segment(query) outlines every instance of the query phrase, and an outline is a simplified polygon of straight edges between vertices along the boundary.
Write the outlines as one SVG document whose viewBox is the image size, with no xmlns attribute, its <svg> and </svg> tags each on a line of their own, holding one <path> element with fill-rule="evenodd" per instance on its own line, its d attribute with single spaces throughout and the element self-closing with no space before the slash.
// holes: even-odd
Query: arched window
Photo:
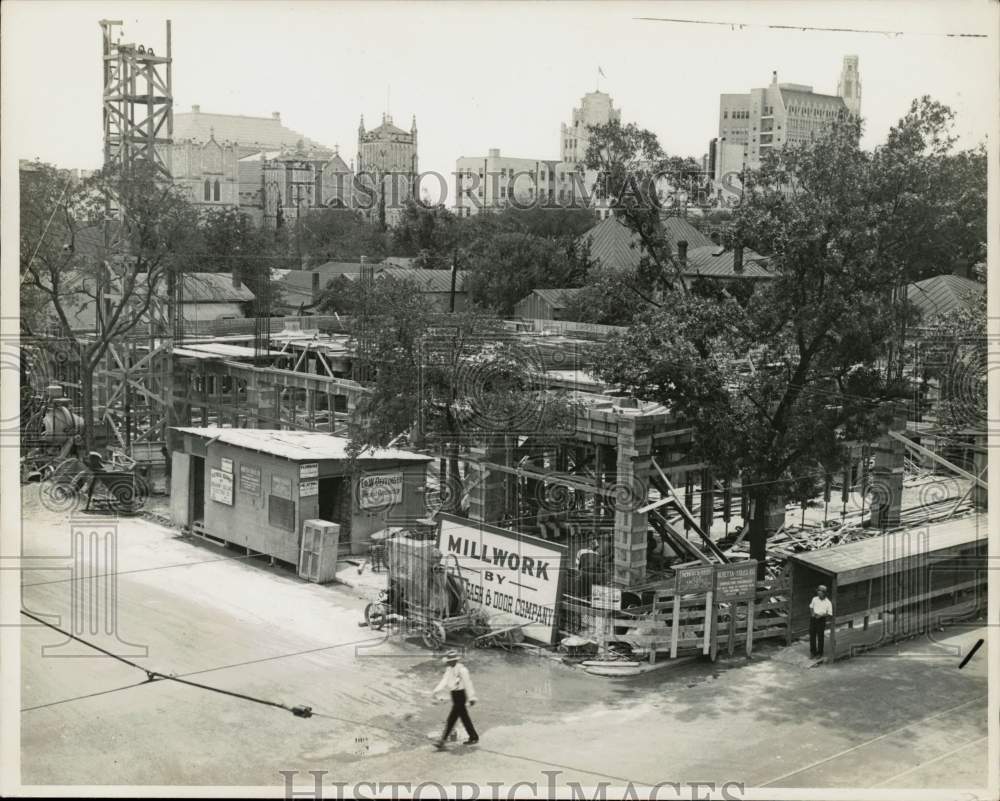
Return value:
<svg viewBox="0 0 1000 801">
<path fill-rule="evenodd" d="M 206 179 L 204 182 L 204 200 L 207 201 L 211 200 L 211 188 L 210 181 Z"/>
<path fill-rule="evenodd" d="M 214 183 L 214 198 L 213 196 L 214 201 L 220 201 L 220 182 L 216 179 Z"/>
</svg>

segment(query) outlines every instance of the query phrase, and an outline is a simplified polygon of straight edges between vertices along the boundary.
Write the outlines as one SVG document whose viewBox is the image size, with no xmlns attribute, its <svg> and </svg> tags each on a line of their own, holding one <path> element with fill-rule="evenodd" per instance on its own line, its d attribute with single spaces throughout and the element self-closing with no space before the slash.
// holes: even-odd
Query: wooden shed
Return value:
<svg viewBox="0 0 1000 801">
<path fill-rule="evenodd" d="M 429 457 L 396 449 L 368 449 L 357 459 L 360 470 L 352 479 L 347 458 L 348 439 L 318 432 L 250 429 L 179 427 L 171 429 L 169 445 L 172 452 L 171 513 L 175 524 L 268 555 L 290 564 L 297 564 L 304 521 L 321 520 L 341 525 L 341 532 L 349 531 L 349 540 L 341 533 L 340 553 L 366 554 L 372 534 L 389 526 L 411 526 L 426 515 L 423 493 Z"/>
<path fill-rule="evenodd" d="M 514 311 L 515 316 L 525 319 L 552 320 L 563 320 L 563 312 L 572 298 L 582 290 L 578 288 L 567 288 L 565 289 L 536 289 L 529 295 L 515 304 Z"/>
<path fill-rule="evenodd" d="M 986 607 L 988 533 L 985 515 L 971 515 L 960 519 L 912 528 L 826 549 L 795 554 L 789 557 L 792 580 L 791 624 L 794 635 L 809 631 L 809 603 L 818 584 L 826 584 L 834 609 L 833 624 L 827 633 L 834 658 L 904 638 L 928 634 L 955 621 L 970 618 Z"/>
</svg>

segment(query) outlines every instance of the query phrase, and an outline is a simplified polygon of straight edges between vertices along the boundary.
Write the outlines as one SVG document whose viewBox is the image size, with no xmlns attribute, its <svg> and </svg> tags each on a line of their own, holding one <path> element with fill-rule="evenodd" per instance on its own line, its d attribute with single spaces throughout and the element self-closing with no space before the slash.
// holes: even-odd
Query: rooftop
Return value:
<svg viewBox="0 0 1000 801">
<path fill-rule="evenodd" d="M 233 446 L 270 454 L 294 461 L 343 460 L 347 458 L 348 439 L 318 432 L 258 429 L 240 429 L 212 427 L 174 427 L 176 431 L 209 439 Z M 380 448 L 364 450 L 358 461 L 396 461 L 427 462 L 432 461 L 431 457 L 398 449 Z"/>
<path fill-rule="evenodd" d="M 322 148 L 332 153 L 330 149 L 283 125 L 279 114 L 275 113 L 270 117 L 259 117 L 201 112 L 196 106 L 193 112 L 174 113 L 174 141 L 190 140 L 205 142 L 214 136 L 217 142 L 231 141 L 245 148 L 278 150 L 283 147 L 296 148 L 300 141 L 307 147 Z"/>
<path fill-rule="evenodd" d="M 909 285 L 907 289 L 907 297 L 923 314 L 925 318 L 935 314 L 945 314 L 961 308 L 971 308 L 982 294 L 986 292 L 986 286 L 978 281 L 951 274 L 941 274 Z"/>
</svg>

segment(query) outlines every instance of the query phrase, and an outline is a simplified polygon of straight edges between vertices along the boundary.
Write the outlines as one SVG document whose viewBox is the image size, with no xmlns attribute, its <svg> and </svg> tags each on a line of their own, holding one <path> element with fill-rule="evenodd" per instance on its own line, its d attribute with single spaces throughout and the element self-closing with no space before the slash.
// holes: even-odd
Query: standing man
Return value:
<svg viewBox="0 0 1000 801">
<path fill-rule="evenodd" d="M 810 652 L 811 656 L 823 658 L 824 652 L 825 633 L 828 619 L 834 614 L 831 600 L 826 595 L 827 589 L 825 585 L 818 585 L 816 593 L 810 603 Z"/>
<path fill-rule="evenodd" d="M 468 712 L 466 704 L 470 706 L 475 705 L 477 699 L 468 669 L 459 662 L 459 656 L 456 650 L 449 650 L 445 656 L 446 668 L 444 675 L 433 692 L 435 699 L 446 690 L 450 692 L 452 705 L 447 718 L 442 736 L 434 745 L 439 750 L 443 750 L 446 742 L 457 720 L 461 719 L 469 737 L 464 743 L 471 745 L 477 743 L 479 738 Z"/>
</svg>

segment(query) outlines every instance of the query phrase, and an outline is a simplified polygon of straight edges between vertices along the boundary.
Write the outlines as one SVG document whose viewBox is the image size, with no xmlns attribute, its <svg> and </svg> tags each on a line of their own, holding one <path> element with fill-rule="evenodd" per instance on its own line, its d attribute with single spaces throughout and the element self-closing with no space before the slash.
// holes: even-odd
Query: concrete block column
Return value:
<svg viewBox="0 0 1000 801">
<path fill-rule="evenodd" d="M 882 528 L 899 526 L 900 520 L 904 473 L 905 445 L 885 433 L 878 441 L 874 448 L 875 462 L 872 474 L 872 521 L 875 526 Z M 890 431 L 905 432 L 906 426 L 906 417 L 904 412 L 899 412 L 894 417 L 889 427 Z"/>
</svg>

